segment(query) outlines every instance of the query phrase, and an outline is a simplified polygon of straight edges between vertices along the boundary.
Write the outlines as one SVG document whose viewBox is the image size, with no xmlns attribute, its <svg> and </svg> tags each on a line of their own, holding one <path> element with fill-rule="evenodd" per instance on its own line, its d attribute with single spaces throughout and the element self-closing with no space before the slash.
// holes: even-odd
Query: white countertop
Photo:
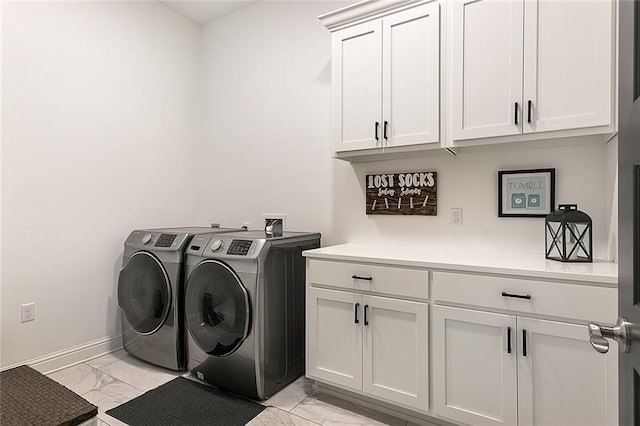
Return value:
<svg viewBox="0 0 640 426">
<path fill-rule="evenodd" d="M 544 255 L 539 255 L 440 249 L 347 243 L 339 245 L 325 247 L 302 252 L 305 257 L 317 259 L 363 262 L 425 268 L 436 270 L 514 275 L 555 280 L 572 281 L 611 286 L 617 286 L 618 267 L 616 263 L 599 260 L 589 263 L 566 263 L 544 259 Z"/>
</svg>

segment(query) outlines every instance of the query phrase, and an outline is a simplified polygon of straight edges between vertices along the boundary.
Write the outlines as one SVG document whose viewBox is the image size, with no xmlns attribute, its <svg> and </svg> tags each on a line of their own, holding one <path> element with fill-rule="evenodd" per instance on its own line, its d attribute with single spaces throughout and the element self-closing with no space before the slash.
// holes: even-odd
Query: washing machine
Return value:
<svg viewBox="0 0 640 426">
<path fill-rule="evenodd" d="M 184 254 L 187 246 L 197 244 L 199 235 L 221 233 L 242 230 L 238 229 L 212 227 L 182 227 L 173 228 L 133 230 L 124 243 L 123 265 L 119 274 L 117 290 L 118 302 L 121 311 L 123 334 L 123 347 L 132 356 L 159 366 L 175 370 L 184 370 L 186 366 L 185 357 L 185 336 L 183 318 L 184 272 Z"/>
<path fill-rule="evenodd" d="M 248 231 L 244 233 L 213 235 L 201 248 L 189 247 L 186 257 L 187 281 L 185 292 L 185 319 L 187 331 L 187 369 L 198 378 L 219 387 L 252 399 L 266 399 L 305 372 L 305 264 L 302 251 L 320 247 L 320 233 L 285 232 L 279 237 L 267 237 L 263 231 Z"/>
</svg>

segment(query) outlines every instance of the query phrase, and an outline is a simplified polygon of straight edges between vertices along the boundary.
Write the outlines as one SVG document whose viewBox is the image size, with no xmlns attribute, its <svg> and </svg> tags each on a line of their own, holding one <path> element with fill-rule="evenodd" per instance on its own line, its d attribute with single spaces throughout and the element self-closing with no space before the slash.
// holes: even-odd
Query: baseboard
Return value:
<svg viewBox="0 0 640 426">
<path fill-rule="evenodd" d="M 325 393 L 332 396 L 337 397 L 362 406 L 409 421 L 413 424 L 425 426 L 457 426 L 454 424 L 441 419 L 406 410 L 381 401 L 371 399 L 363 395 L 358 394 L 323 383 L 316 381 L 314 387 L 319 392 Z"/>
<path fill-rule="evenodd" d="M 49 374 L 56 371 L 106 354 L 122 348 L 122 335 L 119 335 L 101 338 L 84 344 L 69 348 L 23 362 L 1 368 L 5 370 L 25 364 L 44 374 Z"/>
</svg>

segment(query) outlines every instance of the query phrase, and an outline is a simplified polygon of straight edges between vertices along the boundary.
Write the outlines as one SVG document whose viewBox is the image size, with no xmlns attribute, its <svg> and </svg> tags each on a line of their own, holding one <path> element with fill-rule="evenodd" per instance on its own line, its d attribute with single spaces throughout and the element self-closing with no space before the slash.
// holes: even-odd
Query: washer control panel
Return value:
<svg viewBox="0 0 640 426">
<path fill-rule="evenodd" d="M 251 240 L 240 240 L 234 239 L 229 246 L 227 253 L 229 255 L 235 255 L 246 256 L 248 253 L 253 241 Z"/>
</svg>

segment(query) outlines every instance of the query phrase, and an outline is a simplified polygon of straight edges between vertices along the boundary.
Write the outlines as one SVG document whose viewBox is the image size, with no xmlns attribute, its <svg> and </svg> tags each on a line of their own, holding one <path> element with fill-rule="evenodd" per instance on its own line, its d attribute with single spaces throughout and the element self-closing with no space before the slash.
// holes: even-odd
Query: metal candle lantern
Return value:
<svg viewBox="0 0 640 426">
<path fill-rule="evenodd" d="M 545 235 L 546 257 L 548 259 L 566 262 L 592 262 L 592 220 L 587 214 L 577 209 L 577 204 L 560 204 L 557 210 L 546 216 L 545 223 L 546 232 Z"/>
</svg>

